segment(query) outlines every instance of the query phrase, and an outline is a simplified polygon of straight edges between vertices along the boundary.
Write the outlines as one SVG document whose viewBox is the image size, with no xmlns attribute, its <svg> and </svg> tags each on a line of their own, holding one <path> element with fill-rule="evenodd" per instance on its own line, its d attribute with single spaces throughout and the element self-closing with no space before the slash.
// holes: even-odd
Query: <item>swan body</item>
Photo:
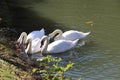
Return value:
<svg viewBox="0 0 120 80">
<path fill-rule="evenodd" d="M 26 32 L 22 32 L 20 36 L 17 41 L 17 42 L 21 44 L 22 42 L 25 43 L 27 43 L 25 42 L 29 39 L 33 40 L 37 38 L 40 38 L 45 35 L 45 32 L 43 27 L 39 32 L 39 30 L 33 31 L 27 35 L 27 33 Z"/>
<path fill-rule="evenodd" d="M 73 48 L 77 45 L 79 39 L 73 41 L 67 40 L 58 40 L 53 42 L 49 44 L 48 43 L 48 38 L 46 35 L 43 40 L 47 40 L 46 41 L 47 42 L 43 44 L 43 47 L 41 47 L 41 53 L 59 53 L 67 51 Z M 44 41 L 44 42 L 45 42 L 45 41 Z"/>
<path fill-rule="evenodd" d="M 30 39 L 33 40 L 37 38 L 40 38 L 45 35 L 45 32 L 43 27 L 39 32 L 39 30 L 35 31 L 33 31 L 27 35 L 27 33 L 26 32 L 22 32 L 20 36 L 16 42 L 15 43 L 16 48 L 17 50 L 21 50 L 22 47 L 22 49 L 25 48 L 27 41 L 28 40 Z"/>
<path fill-rule="evenodd" d="M 28 44 L 26 49 L 25 50 L 26 53 L 28 53 L 32 54 L 40 52 L 41 39 L 39 38 L 37 38 L 33 40 L 32 39 L 28 39 L 27 41 L 27 45 Z"/>
<path fill-rule="evenodd" d="M 50 53 L 59 53 L 67 51 L 73 48 L 77 45 L 78 39 L 74 41 L 66 40 L 59 40 L 55 41 L 48 45 L 47 52 Z"/>
<path fill-rule="evenodd" d="M 40 38 L 45 35 L 45 31 L 43 27 L 41 30 L 32 31 L 32 32 L 28 34 L 27 39 L 27 40 L 30 39 L 34 40 L 36 38 Z"/>
<path fill-rule="evenodd" d="M 72 30 L 71 30 L 64 32 L 62 35 L 62 37 L 63 39 L 72 40 L 72 41 L 78 39 L 82 39 L 86 37 L 86 36 L 90 34 L 90 32 L 86 32 L 86 33 L 78 31 Z"/>
<path fill-rule="evenodd" d="M 42 40 L 44 39 L 44 35 L 41 39 L 39 38 L 33 39 L 35 40 L 29 39 L 27 40 L 26 45 L 27 43 L 27 48 L 25 48 L 25 53 L 27 54 L 31 54 L 31 59 L 36 59 L 42 57 L 41 50 L 42 45 L 44 47 L 43 43 L 45 43 L 46 44 L 46 41 Z M 43 41 L 44 41 L 45 42 L 43 42 Z M 46 46 L 47 45 L 45 45 L 45 46 Z M 44 50 L 45 50 L 45 49 L 44 48 Z"/>
<path fill-rule="evenodd" d="M 73 40 L 79 39 L 79 40 L 84 38 L 90 34 L 90 32 L 86 32 L 86 33 L 74 30 L 65 31 L 64 34 L 60 29 L 56 29 L 56 30 L 49 34 L 50 39 L 51 38 L 55 36 L 57 33 L 58 35 L 53 39 L 56 40 L 60 40 L 61 39 L 66 40 L 70 40 L 75 41 Z"/>
</svg>

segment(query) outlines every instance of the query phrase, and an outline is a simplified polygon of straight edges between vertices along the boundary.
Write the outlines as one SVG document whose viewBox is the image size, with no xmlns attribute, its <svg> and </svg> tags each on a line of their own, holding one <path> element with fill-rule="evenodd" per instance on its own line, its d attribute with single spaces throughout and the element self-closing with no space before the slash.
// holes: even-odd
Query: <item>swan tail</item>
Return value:
<svg viewBox="0 0 120 80">
<path fill-rule="evenodd" d="M 92 32 L 88 32 L 86 33 L 84 34 L 87 35 L 88 35 Z"/>
<path fill-rule="evenodd" d="M 43 28 L 39 31 L 44 34 L 45 34 L 45 29 Z"/>
<path fill-rule="evenodd" d="M 79 41 L 79 39 L 77 39 L 73 41 L 73 45 L 74 43 L 76 46 Z"/>
<path fill-rule="evenodd" d="M 84 36 L 88 36 L 91 32 L 87 32 L 83 34 L 86 35 Z"/>
</svg>

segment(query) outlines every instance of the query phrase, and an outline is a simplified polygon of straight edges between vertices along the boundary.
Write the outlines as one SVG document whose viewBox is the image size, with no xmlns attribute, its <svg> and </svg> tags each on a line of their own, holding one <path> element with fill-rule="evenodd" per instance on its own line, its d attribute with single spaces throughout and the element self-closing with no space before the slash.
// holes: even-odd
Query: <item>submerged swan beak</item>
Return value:
<svg viewBox="0 0 120 80">
<path fill-rule="evenodd" d="M 14 42 L 15 47 L 17 48 L 15 49 L 20 49 L 20 43 L 16 41 L 17 42 Z"/>
<path fill-rule="evenodd" d="M 20 42 L 16 42 L 18 41 L 14 42 L 15 46 L 17 50 L 17 51 L 21 52 L 25 52 L 24 51 L 27 47 L 28 44 L 24 44 L 23 41 L 20 45 Z"/>
</svg>

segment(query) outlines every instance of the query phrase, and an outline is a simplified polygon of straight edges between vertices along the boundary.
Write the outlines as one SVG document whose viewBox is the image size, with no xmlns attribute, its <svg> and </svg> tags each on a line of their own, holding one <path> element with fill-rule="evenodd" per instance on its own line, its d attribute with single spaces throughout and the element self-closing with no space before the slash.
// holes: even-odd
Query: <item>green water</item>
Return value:
<svg viewBox="0 0 120 80">
<path fill-rule="evenodd" d="M 65 74 L 70 76 L 75 80 L 76 80 L 80 77 L 84 80 L 120 80 L 120 48 L 119 50 L 120 44 L 119 45 L 120 37 L 120 5 L 120 1 L 118 0 L 25 0 L 18 1 L 11 0 L 15 3 L 17 3 L 16 5 L 10 4 L 11 8 L 13 8 L 14 13 L 15 14 L 16 14 L 16 19 L 19 21 L 15 21 L 16 25 L 25 26 L 36 26 L 41 25 L 41 27 L 45 27 L 46 30 L 50 30 L 47 32 L 49 32 L 56 28 L 60 28 L 64 30 L 74 29 L 77 30 L 86 32 L 91 30 L 91 34 L 85 39 L 86 41 L 86 45 L 76 48 L 75 49 L 63 54 L 57 55 L 63 57 L 65 62 L 71 61 L 75 63 L 74 67 L 69 71 Z M 19 8 L 14 8 L 17 6 Z M 18 10 L 16 12 L 14 10 Z M 28 28 L 29 27 L 25 28 L 28 29 Z"/>
</svg>

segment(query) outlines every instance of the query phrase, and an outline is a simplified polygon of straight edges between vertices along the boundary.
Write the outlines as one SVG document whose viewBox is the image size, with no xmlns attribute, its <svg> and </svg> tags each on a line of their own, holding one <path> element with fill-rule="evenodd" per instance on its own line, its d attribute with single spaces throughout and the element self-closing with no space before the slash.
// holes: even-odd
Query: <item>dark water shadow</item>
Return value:
<svg viewBox="0 0 120 80">
<path fill-rule="evenodd" d="M 45 33 L 47 33 L 54 30 L 54 29 L 59 28 L 55 25 L 60 25 L 55 22 L 49 19 L 45 18 L 41 16 L 42 17 L 39 16 L 34 12 L 24 8 L 18 7 L 16 8 L 12 8 L 14 12 L 13 15 L 14 13 L 13 20 L 13 26 L 16 26 L 14 27 L 22 30 L 20 31 L 24 30 L 22 31 L 29 31 L 27 32 L 38 29 L 45 28 L 45 29 L 47 32 Z"/>
<path fill-rule="evenodd" d="M 45 0 L 5 0 L 7 3 L 13 6 L 18 6 L 25 5 L 29 5 L 35 3 L 45 3 L 47 1 Z"/>
<path fill-rule="evenodd" d="M 38 30 L 42 28 L 45 28 L 46 32 L 47 35 L 48 33 L 53 31 L 53 30 L 57 28 L 61 28 L 64 26 L 61 24 L 59 24 L 52 20 L 48 18 L 42 17 L 42 14 L 37 14 L 36 12 L 32 11 L 30 6 L 27 4 L 31 4 L 32 2 L 32 0 L 28 1 L 27 2 L 18 0 L 19 1 L 13 0 L 11 1 L 7 0 L 6 1 L 8 4 L 10 12 L 12 15 L 12 24 L 14 29 L 15 27 L 18 32 L 16 32 L 20 35 L 21 32 L 24 31 L 29 33 L 30 32 L 34 30 Z M 38 3 L 42 3 L 46 1 L 47 0 L 37 0 L 33 1 L 35 3 L 40 2 Z M 28 7 L 23 6 L 25 5 L 28 5 Z"/>
<path fill-rule="evenodd" d="M 46 34 L 47 34 L 57 28 L 60 28 L 61 24 L 59 24 L 54 21 L 44 17 L 43 18 L 41 14 L 41 17 L 39 13 L 39 15 L 33 11 L 28 8 L 28 7 L 26 8 L 19 5 L 21 3 L 18 3 L 20 0 L 5 0 L 9 9 L 9 11 L 11 15 L 12 21 L 11 21 L 12 23 L 12 27 L 9 28 L 14 28 L 15 28 L 16 32 L 12 33 L 11 30 L 10 29 L 10 33 L 9 33 L 8 32 L 9 29 L 6 32 L 6 28 L 5 29 L 6 33 L 7 32 L 5 35 L 1 35 L 5 38 L 4 40 L 1 40 L 5 43 L 0 42 L 0 44 L 4 44 L 3 45 L 7 47 L 5 48 L 11 48 L 11 45 L 15 46 L 14 45 L 12 42 L 11 44 L 7 44 L 10 43 L 12 37 L 13 39 L 14 37 L 17 41 L 16 37 L 17 39 L 21 33 L 22 32 L 24 31 L 28 33 L 34 30 L 38 30 L 42 28 L 45 28 L 46 32 Z M 9 58 L 15 58 L 12 56 L 7 56 L 9 55 L 5 56 L 3 53 L 3 57 L 1 54 L 0 57 L 0 58 L 11 64 L 12 64 L 24 70 L 27 70 L 26 66 L 27 67 L 29 66 L 20 63 L 15 60 L 14 61 L 11 59 Z M 14 34 L 9 36 L 10 39 L 7 39 L 8 37 L 5 36 L 8 34 L 10 34 L 13 33 L 11 34 Z M 38 2 L 40 1 L 42 2 L 46 0 L 34 0 Z M 4 33 L 3 29 L 2 32 Z M 24 1 L 26 0 L 21 0 L 23 1 Z M 24 5 L 26 4 L 25 2 Z"/>
</svg>

